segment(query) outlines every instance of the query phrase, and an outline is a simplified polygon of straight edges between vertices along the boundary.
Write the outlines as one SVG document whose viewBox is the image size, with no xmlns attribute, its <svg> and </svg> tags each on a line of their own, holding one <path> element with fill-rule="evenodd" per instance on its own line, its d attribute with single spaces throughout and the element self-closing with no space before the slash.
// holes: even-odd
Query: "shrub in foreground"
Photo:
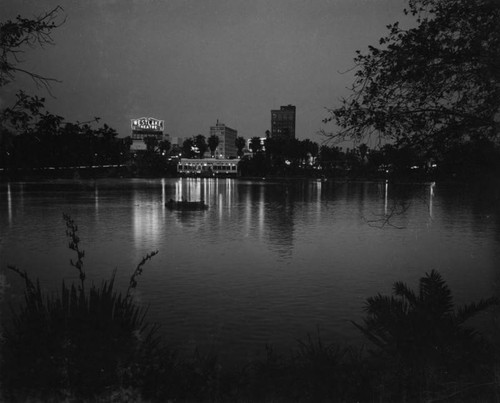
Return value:
<svg viewBox="0 0 500 403">
<path fill-rule="evenodd" d="M 137 363 L 145 360 L 143 355 L 150 355 L 158 347 L 157 326 L 148 324 L 145 320 L 146 310 L 135 305 L 131 292 L 137 284 L 136 277 L 141 274 L 143 265 L 158 252 L 151 252 L 139 264 L 130 279 L 130 284 L 125 294 L 114 290 L 115 271 L 110 279 L 98 286 L 94 284 L 88 286 L 83 268 L 84 251 L 80 249 L 80 241 L 77 234 L 78 229 L 71 217 L 65 216 L 70 248 L 75 251 L 77 259 L 70 264 L 79 271 L 79 285 L 63 283 L 59 294 L 48 294 L 41 289 L 39 282 L 33 282 L 25 272 L 11 266 L 9 268 L 21 276 L 25 283 L 25 302 L 19 310 L 13 312 L 11 321 L 5 328 L 2 346 L 1 381 L 4 398 L 23 400 L 31 396 L 44 399 L 49 397 L 62 399 L 71 396 L 86 398 L 105 393 L 118 387 L 127 387 L 136 383 Z"/>
<path fill-rule="evenodd" d="M 364 348 L 344 347 L 323 342 L 320 336 L 299 340 L 296 348 L 287 355 L 282 355 L 268 345 L 266 358 L 238 368 L 226 368 L 211 354 L 205 355 L 197 351 L 191 356 L 180 357 L 163 343 L 157 335 L 158 326 L 146 323 L 146 310 L 135 305 L 132 294 L 145 263 L 158 252 L 153 252 L 145 256 L 132 274 L 126 294 L 114 291 L 114 271 L 110 279 L 99 286 L 87 284 L 83 263 L 85 253 L 81 250 L 76 225 L 70 217 L 65 216 L 69 246 L 76 253 L 76 261 L 70 263 L 79 272 L 79 283 L 67 285 L 63 282 L 60 294 L 47 294 L 23 271 L 9 267 L 25 280 L 25 302 L 6 327 L 1 347 L 2 356 L 0 378 L 4 399 L 23 401 L 31 398 L 44 401 L 121 401 L 158 402 L 168 401 L 191 402 L 284 402 L 467 401 L 494 401 L 495 393 L 500 396 L 499 382 L 495 378 L 495 350 L 479 334 L 466 324 L 468 320 L 498 302 L 492 298 L 455 308 L 450 290 L 436 270 L 420 279 L 418 293 L 399 282 L 394 284 L 393 296 L 377 295 L 366 300 L 366 316 L 362 324 L 353 323 L 376 348 L 367 352 Z"/>
<path fill-rule="evenodd" d="M 342 348 L 335 344 L 324 343 L 318 335 L 317 340 L 310 337 L 298 342 L 298 347 L 287 356 L 279 354 L 272 347 L 268 347 L 265 359 L 256 362 L 250 367 L 246 395 L 254 397 L 254 401 L 345 402 L 400 402 L 404 401 L 421 402 L 441 401 L 456 402 L 489 402 L 500 396 L 498 350 L 466 322 L 499 302 L 496 298 L 483 299 L 478 302 L 456 307 L 449 288 L 438 272 L 433 271 L 420 279 L 417 293 L 401 282 L 394 283 L 394 296 L 377 295 L 366 300 L 366 316 L 362 324 L 353 323 L 367 338 L 372 346 L 370 350 L 352 347 Z"/>
<path fill-rule="evenodd" d="M 467 321 L 499 302 L 496 298 L 483 299 L 478 302 L 456 307 L 450 289 L 437 271 L 433 270 L 420 279 L 417 294 L 404 283 L 396 282 L 393 287 L 393 296 L 378 295 L 367 299 L 365 309 L 367 314 L 363 324 L 353 323 L 376 347 L 370 358 L 371 364 L 379 371 L 375 372 L 378 392 L 385 401 L 404 400 L 408 398 L 446 400 L 447 395 L 462 399 L 469 392 L 492 396 L 494 389 L 500 387 L 494 380 L 495 354 L 494 347 L 471 327 L 466 325 Z"/>
</svg>

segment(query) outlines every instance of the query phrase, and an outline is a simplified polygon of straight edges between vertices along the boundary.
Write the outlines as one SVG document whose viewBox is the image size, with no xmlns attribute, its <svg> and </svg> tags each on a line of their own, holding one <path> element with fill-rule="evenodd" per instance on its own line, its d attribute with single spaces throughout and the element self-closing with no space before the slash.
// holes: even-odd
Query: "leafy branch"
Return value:
<svg viewBox="0 0 500 403">
<path fill-rule="evenodd" d="M 498 71 L 500 56 L 500 35 L 497 28 L 500 23 L 500 2 L 492 0 L 441 2 L 437 0 L 409 0 L 409 9 L 405 13 L 416 17 L 417 26 L 404 30 L 397 23 L 387 26 L 389 33 L 379 40 L 379 46 L 369 46 L 366 52 L 357 51 L 354 60 L 354 81 L 350 88 L 350 94 L 341 100 L 338 107 L 327 110 L 328 116 L 323 123 L 334 122 L 338 128 L 335 133 L 323 132 L 324 137 L 343 139 L 353 138 L 358 140 L 377 134 L 381 138 L 398 141 L 404 139 L 411 143 L 419 143 L 435 153 L 439 144 L 452 140 L 466 141 L 470 138 L 485 137 L 493 140 L 497 139 L 499 123 L 496 117 L 500 109 L 500 78 Z"/>
<path fill-rule="evenodd" d="M 30 76 L 38 86 L 44 86 L 50 93 L 50 82 L 59 82 L 56 78 L 47 77 L 23 69 L 17 66 L 24 61 L 19 56 L 24 53 L 24 47 L 28 47 L 33 48 L 38 46 L 43 48 L 54 43 L 51 32 L 65 23 L 65 18 L 60 20 L 59 15 L 63 11 L 62 7 L 58 6 L 33 19 L 24 18 L 18 15 L 15 20 L 8 20 L 0 25 L 0 87 L 13 80 L 16 73 L 21 73 Z"/>
</svg>

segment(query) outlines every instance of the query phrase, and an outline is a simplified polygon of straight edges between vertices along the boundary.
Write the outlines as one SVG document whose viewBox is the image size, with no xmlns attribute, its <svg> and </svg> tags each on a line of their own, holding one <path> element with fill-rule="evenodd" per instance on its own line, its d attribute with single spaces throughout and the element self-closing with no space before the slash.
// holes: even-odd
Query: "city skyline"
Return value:
<svg viewBox="0 0 500 403">
<path fill-rule="evenodd" d="M 281 105 L 293 104 L 297 107 L 296 138 L 322 141 L 316 134 L 320 129 L 333 130 L 333 125 L 324 126 L 321 120 L 327 116 L 326 108 L 335 106 L 341 96 L 345 96 L 352 81 L 353 58 L 357 49 L 365 50 L 371 44 L 376 45 L 389 23 L 404 20 L 403 4 L 395 0 L 319 0 L 313 3 L 285 0 L 248 2 L 221 0 L 212 0 L 201 3 L 176 0 L 165 2 L 139 0 L 122 2 L 92 0 L 84 4 L 76 1 L 68 1 L 63 4 L 65 23 L 53 32 L 54 45 L 43 49 L 26 49 L 21 67 L 61 81 L 51 85 L 53 97 L 42 88 L 37 88 L 28 78 L 18 74 L 14 82 L 3 87 L 0 106 L 8 106 L 19 88 L 45 97 L 48 110 L 71 121 L 86 121 L 96 116 L 113 128 L 123 137 L 130 135 L 130 119 L 146 116 L 165 120 L 164 131 L 172 137 L 189 137 L 199 134 L 208 135 L 210 126 L 216 118 L 237 130 L 243 138 L 262 137 L 270 127 L 269 111 Z M 0 6 L 2 20 L 39 15 L 61 4 L 53 0 L 25 1 L 4 0 Z"/>
</svg>

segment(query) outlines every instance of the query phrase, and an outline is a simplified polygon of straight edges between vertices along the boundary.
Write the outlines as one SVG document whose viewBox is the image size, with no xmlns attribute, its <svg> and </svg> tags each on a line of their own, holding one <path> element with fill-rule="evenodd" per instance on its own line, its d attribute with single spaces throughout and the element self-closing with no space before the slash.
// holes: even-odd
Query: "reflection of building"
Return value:
<svg viewBox="0 0 500 403">
<path fill-rule="evenodd" d="M 147 248 L 153 248 L 160 243 L 164 228 L 162 224 L 163 221 L 160 216 L 162 210 L 152 207 L 157 205 L 158 199 L 158 193 L 139 185 L 131 194 L 132 196 L 132 235 L 136 250 L 144 250 L 147 244 Z M 164 195 L 161 200 L 164 204 L 165 197 Z M 149 206 L 147 209 L 143 206 Z"/>
<path fill-rule="evenodd" d="M 178 173 L 185 176 L 201 176 L 205 177 L 222 176 L 238 176 L 238 164 L 239 160 L 233 159 L 217 159 L 213 158 L 195 159 L 188 159 L 182 158 L 179 162 L 177 166 Z"/>
<path fill-rule="evenodd" d="M 293 201 L 295 197 L 294 188 L 285 185 L 284 188 L 276 187 L 265 187 L 264 203 L 272 204 L 273 209 L 265 208 L 263 212 L 264 234 L 267 238 L 267 244 L 270 249 L 278 254 L 282 258 L 291 258 L 294 249 L 295 217 L 295 206 Z"/>
<path fill-rule="evenodd" d="M 274 138 L 278 137 L 289 138 L 295 138 L 296 109 L 296 107 L 292 105 L 282 106 L 281 105 L 280 110 L 271 110 L 271 137 Z"/>
<path fill-rule="evenodd" d="M 215 156 L 222 158 L 237 158 L 237 149 L 235 144 L 237 136 L 237 131 L 228 127 L 217 120 L 216 126 L 210 126 L 210 136 L 214 135 L 218 137 L 219 143 L 215 151 Z"/>
<path fill-rule="evenodd" d="M 131 148 L 132 151 L 144 150 L 146 149 L 146 145 L 144 141 L 145 137 L 155 137 L 159 141 L 164 140 L 164 121 L 153 118 L 149 118 L 143 117 L 144 118 L 132 119 L 131 120 L 132 138 L 133 142 Z"/>
</svg>

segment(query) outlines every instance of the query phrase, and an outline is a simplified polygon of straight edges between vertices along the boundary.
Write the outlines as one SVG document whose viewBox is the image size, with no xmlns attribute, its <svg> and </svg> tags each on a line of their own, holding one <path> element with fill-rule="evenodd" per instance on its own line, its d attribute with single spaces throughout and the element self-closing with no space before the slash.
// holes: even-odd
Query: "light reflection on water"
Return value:
<svg viewBox="0 0 500 403">
<path fill-rule="evenodd" d="M 10 225 L 12 221 L 12 196 L 10 183 L 8 184 L 7 185 L 7 203 L 8 217 L 8 221 Z"/>
<path fill-rule="evenodd" d="M 107 180 L 34 184 L 11 183 L 0 185 L 0 264 L 9 286 L 4 293 L 10 301 L 20 300 L 21 283 L 4 269 L 7 264 L 14 264 L 40 278 L 44 287 L 56 290 L 62 278 L 73 279 L 61 215 L 68 212 L 79 224 L 83 247 L 86 251 L 85 266 L 88 276 L 97 282 L 109 276 L 114 267 L 118 268 L 117 284 L 125 288 L 129 276 L 143 255 L 152 250 L 161 252 L 145 267 L 136 295 L 141 304 L 150 305 L 149 316 L 161 323 L 169 340 L 179 346 L 213 347 L 240 358 L 270 342 L 286 347 L 320 327 L 324 337 L 344 341 L 362 340 L 349 321 L 361 319 L 364 299 L 379 292 L 389 294 L 393 281 L 404 281 L 413 286 L 426 271 L 437 269 L 444 275 L 459 302 L 466 302 L 498 292 L 498 264 L 500 260 L 499 217 L 494 198 L 486 202 L 488 191 L 478 194 L 463 188 L 448 188 L 435 183 L 411 186 L 395 186 L 387 182 L 343 184 L 317 181 L 259 182 L 229 179 L 189 179 L 128 180 Z M 210 207 L 207 211 L 179 212 L 166 210 L 164 203 L 170 199 L 206 200 Z"/>
</svg>

